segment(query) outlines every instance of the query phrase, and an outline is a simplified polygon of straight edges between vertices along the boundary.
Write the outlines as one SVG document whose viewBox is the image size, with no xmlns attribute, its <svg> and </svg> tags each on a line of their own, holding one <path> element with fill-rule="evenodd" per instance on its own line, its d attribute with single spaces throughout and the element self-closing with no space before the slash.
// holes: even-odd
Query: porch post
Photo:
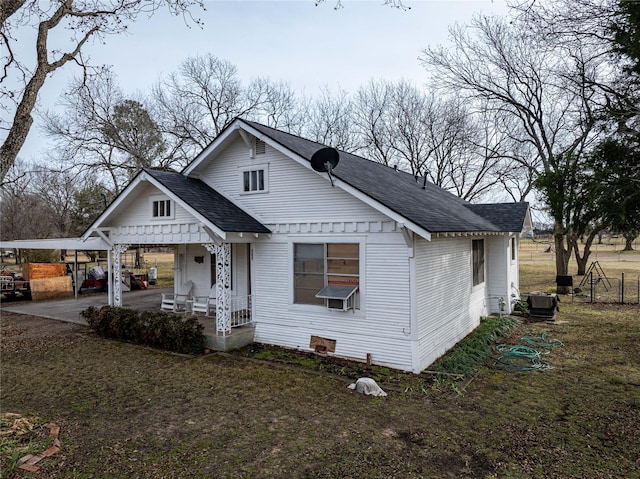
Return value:
<svg viewBox="0 0 640 479">
<path fill-rule="evenodd" d="M 217 301 L 216 308 L 216 328 L 218 333 L 226 334 L 231 331 L 231 303 L 230 299 L 231 279 L 231 266 L 230 243 L 223 243 L 220 245 L 216 245 L 216 283 L 217 287 L 216 292 Z"/>
<path fill-rule="evenodd" d="M 111 251 L 107 250 L 107 283 L 108 305 L 113 307 L 113 292 L 114 288 L 113 283 L 114 285 L 112 270 L 112 256 Z"/>
<path fill-rule="evenodd" d="M 122 307 L 122 291 L 121 284 L 122 286 L 121 265 L 121 254 L 127 251 L 129 244 L 114 244 L 113 249 L 113 253 L 114 257 L 113 262 L 113 299 L 114 297 L 113 305 L 116 307 Z"/>
<path fill-rule="evenodd" d="M 216 261 L 216 332 L 223 335 L 228 334 L 231 330 L 231 303 L 230 299 L 231 281 L 231 250 L 230 243 L 214 244 L 212 243 L 202 244 L 208 252 L 215 255 Z"/>
</svg>

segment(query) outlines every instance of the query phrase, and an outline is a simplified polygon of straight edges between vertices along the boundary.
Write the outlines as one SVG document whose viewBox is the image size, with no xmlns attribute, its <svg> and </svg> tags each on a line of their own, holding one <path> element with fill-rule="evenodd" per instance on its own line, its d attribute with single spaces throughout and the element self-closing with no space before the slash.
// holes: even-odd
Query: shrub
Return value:
<svg viewBox="0 0 640 479">
<path fill-rule="evenodd" d="M 81 312 L 90 327 L 101 337 L 123 340 L 182 353 L 192 354 L 201 352 L 205 345 L 204 328 L 194 317 L 184 319 L 179 315 L 163 312 L 151 312 L 147 311 L 140 313 L 135 310 L 117 307 L 105 306 L 100 308 L 90 307 Z"/>
</svg>

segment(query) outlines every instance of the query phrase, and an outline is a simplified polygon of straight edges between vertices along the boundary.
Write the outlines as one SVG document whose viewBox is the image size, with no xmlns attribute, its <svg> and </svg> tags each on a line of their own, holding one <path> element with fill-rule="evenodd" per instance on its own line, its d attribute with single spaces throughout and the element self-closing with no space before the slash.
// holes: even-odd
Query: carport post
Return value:
<svg viewBox="0 0 640 479">
<path fill-rule="evenodd" d="M 77 267 L 78 261 L 78 254 L 77 250 L 78 249 L 74 250 L 74 269 L 73 273 L 74 283 L 74 293 L 76 301 L 78 298 L 78 292 L 80 288 L 77 283 L 78 283 L 78 274 L 77 276 L 78 271 Z"/>
<path fill-rule="evenodd" d="M 122 307 L 122 286 L 121 263 L 121 254 L 127 251 L 130 245 L 128 244 L 114 244 L 113 249 L 114 258 L 113 285 L 113 306 L 118 307 Z"/>
</svg>

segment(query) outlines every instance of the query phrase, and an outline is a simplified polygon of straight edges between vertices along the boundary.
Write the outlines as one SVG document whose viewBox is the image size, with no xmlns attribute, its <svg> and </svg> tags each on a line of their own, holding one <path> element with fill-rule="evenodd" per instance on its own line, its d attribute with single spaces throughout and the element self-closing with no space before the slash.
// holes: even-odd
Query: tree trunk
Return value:
<svg viewBox="0 0 640 479">
<path fill-rule="evenodd" d="M 600 230 L 600 226 L 596 226 L 589 234 L 586 239 L 583 250 L 583 254 L 580 256 L 578 241 L 578 237 L 574 236 L 572 240 L 575 257 L 577 264 L 578 268 L 577 275 L 581 275 L 584 276 L 586 271 L 586 265 L 590 256 L 591 252 L 591 247 L 595 239 L 598 235 Z"/>
<path fill-rule="evenodd" d="M 633 246 L 632 244 L 635 239 L 638 236 L 634 234 L 624 234 L 625 242 L 625 248 L 621 251 L 633 251 Z"/>
<path fill-rule="evenodd" d="M 134 262 L 135 268 L 141 269 L 144 262 L 143 255 L 141 246 L 138 246 L 135 251 L 135 260 Z"/>
<path fill-rule="evenodd" d="M 554 236 L 556 267 L 556 275 L 568 275 L 568 265 L 571 253 L 570 247 L 565 248 L 564 239 L 565 241 L 565 235 L 562 227 L 560 223 L 556 222 L 554 229 Z M 557 287 L 557 293 L 562 294 L 568 294 L 568 287 L 562 286 Z"/>
<path fill-rule="evenodd" d="M 577 275 L 584 276 L 586 271 L 586 265 L 588 261 L 591 252 L 590 249 L 590 245 L 585 244 L 584 251 L 582 257 L 580 254 L 578 242 L 578 238 L 577 237 L 573 239 L 574 258 L 575 257 L 577 265 Z"/>
<path fill-rule="evenodd" d="M 58 60 L 49 63 L 48 38 L 49 31 L 55 28 L 65 17 L 72 10 L 73 0 L 64 0 L 52 14 L 50 19 L 41 22 L 38 27 L 38 33 L 36 43 L 36 51 L 37 65 L 31 77 L 25 86 L 22 96 L 17 104 L 16 111 L 4 143 L 0 147 L 0 186 L 4 181 L 7 173 L 14 164 L 18 154 L 22 148 L 33 123 L 32 112 L 36 104 L 39 93 L 48 75 L 68 62 L 75 59 L 84 44 L 92 34 L 99 30 L 98 25 L 92 28 L 82 36 L 72 52 L 62 54 Z M 4 16 L 15 13 L 21 4 L 13 1 L 7 7 L 3 6 L 2 14 L 4 23 Z"/>
</svg>

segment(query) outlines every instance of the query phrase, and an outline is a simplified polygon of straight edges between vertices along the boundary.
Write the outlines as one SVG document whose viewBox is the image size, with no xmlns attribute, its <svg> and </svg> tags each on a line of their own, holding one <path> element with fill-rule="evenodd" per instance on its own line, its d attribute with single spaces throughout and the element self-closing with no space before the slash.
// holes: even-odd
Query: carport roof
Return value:
<svg viewBox="0 0 640 479">
<path fill-rule="evenodd" d="M 81 238 L 63 238 L 41 239 L 16 240 L 6 241 L 0 241 L 0 248 L 5 249 L 59 249 L 63 249 L 83 251 L 104 251 L 108 250 L 112 247 L 100 237 L 90 237 L 85 240 Z"/>
</svg>

